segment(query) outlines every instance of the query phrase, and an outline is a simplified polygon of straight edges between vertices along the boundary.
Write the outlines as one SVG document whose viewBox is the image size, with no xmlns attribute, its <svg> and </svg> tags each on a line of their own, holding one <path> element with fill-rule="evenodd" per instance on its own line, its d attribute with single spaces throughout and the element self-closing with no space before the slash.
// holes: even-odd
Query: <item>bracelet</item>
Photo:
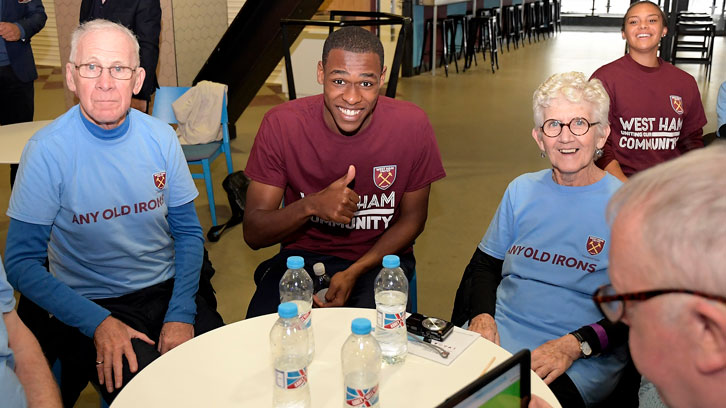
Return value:
<svg viewBox="0 0 726 408">
<path fill-rule="evenodd" d="M 598 338 L 601 348 L 601 350 L 605 350 L 607 348 L 608 344 L 608 337 L 606 332 L 602 326 L 596 323 L 594 323 L 589 325 L 595 332 L 597 334 Z"/>
</svg>

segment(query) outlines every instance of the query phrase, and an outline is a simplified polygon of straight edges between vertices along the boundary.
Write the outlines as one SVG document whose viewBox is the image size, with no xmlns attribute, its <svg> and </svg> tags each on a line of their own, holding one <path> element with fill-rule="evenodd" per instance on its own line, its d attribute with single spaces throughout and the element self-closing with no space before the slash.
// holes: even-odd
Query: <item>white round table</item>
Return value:
<svg viewBox="0 0 726 408">
<path fill-rule="evenodd" d="M 234 323 L 197 337 L 172 350 L 141 371 L 120 393 L 111 408 L 135 408 L 144 406 L 165 407 L 266 407 L 271 405 L 273 381 L 269 347 L 269 332 L 278 315 L 272 314 Z M 495 356 L 493 367 L 507 359 L 511 353 L 480 337 L 448 367 L 444 365 L 410 354 L 402 365 L 384 366 L 382 372 L 380 397 L 382 407 L 433 407 L 479 376 L 487 363 Z M 314 361 L 307 367 L 313 407 L 341 407 L 343 398 L 343 391 L 340 355 L 342 344 L 350 333 L 350 322 L 357 317 L 369 318 L 375 325 L 375 310 L 347 308 L 313 309 L 312 316 L 316 347 Z M 561 407 L 550 390 L 535 373 L 531 372 L 532 393 L 538 395 L 555 408 Z"/>
<path fill-rule="evenodd" d="M 19 163 L 23 149 L 28 140 L 39 130 L 53 121 L 50 120 L 27 122 L 0 126 L 0 163 L 5 164 L 15 164 Z"/>
</svg>

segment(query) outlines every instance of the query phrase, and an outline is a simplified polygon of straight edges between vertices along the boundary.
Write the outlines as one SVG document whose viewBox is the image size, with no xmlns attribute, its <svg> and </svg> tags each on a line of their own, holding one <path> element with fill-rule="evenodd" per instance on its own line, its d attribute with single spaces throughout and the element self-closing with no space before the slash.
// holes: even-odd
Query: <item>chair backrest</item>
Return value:
<svg viewBox="0 0 726 408">
<path fill-rule="evenodd" d="M 176 124 L 177 121 L 171 104 L 184 94 L 191 87 L 160 87 L 155 93 L 152 116 L 171 124 Z"/>
<path fill-rule="evenodd" d="M 160 87 L 155 94 L 152 116 L 171 124 L 176 124 L 177 121 L 171 104 L 184 94 L 191 87 Z M 228 124 L 227 100 L 227 96 L 225 93 L 223 104 L 221 118 L 221 124 Z"/>
</svg>

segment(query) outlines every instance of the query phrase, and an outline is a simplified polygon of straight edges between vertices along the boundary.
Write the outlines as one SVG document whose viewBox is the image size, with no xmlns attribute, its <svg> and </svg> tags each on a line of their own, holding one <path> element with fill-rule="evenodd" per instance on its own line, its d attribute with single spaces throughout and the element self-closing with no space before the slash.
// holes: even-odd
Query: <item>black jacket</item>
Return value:
<svg viewBox="0 0 726 408">
<path fill-rule="evenodd" d="M 148 101 L 158 86 L 156 71 L 159 55 L 159 39 L 161 27 L 161 13 L 160 0 L 106 0 L 102 7 L 100 16 L 93 16 L 94 2 L 99 0 L 82 0 L 79 19 L 81 23 L 97 18 L 102 18 L 119 23 L 130 29 L 137 36 L 140 47 L 140 64 L 147 73 L 141 91 L 134 97 Z"/>
</svg>

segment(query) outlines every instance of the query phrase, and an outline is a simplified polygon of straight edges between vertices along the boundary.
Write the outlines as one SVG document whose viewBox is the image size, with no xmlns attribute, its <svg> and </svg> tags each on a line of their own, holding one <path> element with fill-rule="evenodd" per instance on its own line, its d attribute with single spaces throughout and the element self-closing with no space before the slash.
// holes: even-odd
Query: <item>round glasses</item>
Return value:
<svg viewBox="0 0 726 408">
<path fill-rule="evenodd" d="M 109 73 L 112 78 L 120 80 L 130 80 L 136 69 L 130 67 L 117 65 L 110 67 L 103 67 L 94 63 L 75 65 L 79 75 L 84 78 L 89 78 L 91 79 L 100 77 L 104 69 L 108 69 Z"/>
<path fill-rule="evenodd" d="M 563 127 L 567 126 L 572 134 L 576 136 L 581 136 L 587 133 L 591 126 L 599 124 L 599 122 L 590 123 L 587 119 L 577 117 L 572 119 L 569 123 L 563 123 L 562 121 L 555 119 L 549 119 L 545 121 L 541 127 L 541 129 L 545 136 L 552 137 L 557 137 L 561 134 Z"/>
<path fill-rule="evenodd" d="M 687 294 L 701 297 L 719 302 L 726 303 L 726 298 L 720 296 L 708 294 L 702 292 L 685 289 L 662 289 L 621 294 L 617 294 L 611 283 L 598 288 L 593 295 L 593 300 L 604 316 L 614 323 L 620 321 L 625 314 L 625 309 L 626 301 L 645 301 L 654 297 L 667 294 Z"/>
</svg>

